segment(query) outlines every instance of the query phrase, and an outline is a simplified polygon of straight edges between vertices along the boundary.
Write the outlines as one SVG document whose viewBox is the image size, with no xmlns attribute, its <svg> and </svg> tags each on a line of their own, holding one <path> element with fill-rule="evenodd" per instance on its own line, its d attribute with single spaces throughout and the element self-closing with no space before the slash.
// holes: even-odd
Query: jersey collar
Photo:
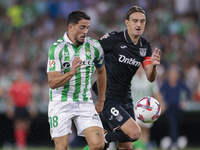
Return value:
<svg viewBox="0 0 200 150">
<path fill-rule="evenodd" d="M 68 32 L 65 32 L 63 37 L 66 42 L 72 44 L 73 45 L 74 44 L 68 37 Z M 84 41 L 84 45 L 87 41 L 87 35 Z"/>
<path fill-rule="evenodd" d="M 125 30 L 124 33 L 124 37 L 127 43 L 133 43 L 134 44 L 131 39 L 129 35 L 128 34 L 127 30 Z M 142 44 L 141 37 L 140 37 L 138 42 L 137 45 L 138 45 L 139 43 L 142 48 Z"/>
<path fill-rule="evenodd" d="M 72 44 L 73 45 L 72 41 L 68 38 L 68 32 L 65 32 L 63 37 L 66 42 Z"/>
</svg>

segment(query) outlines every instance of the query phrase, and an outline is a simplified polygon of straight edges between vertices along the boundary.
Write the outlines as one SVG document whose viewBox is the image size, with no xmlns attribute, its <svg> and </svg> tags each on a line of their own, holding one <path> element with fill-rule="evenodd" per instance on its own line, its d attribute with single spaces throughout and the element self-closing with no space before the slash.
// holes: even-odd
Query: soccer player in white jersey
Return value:
<svg viewBox="0 0 200 150">
<path fill-rule="evenodd" d="M 104 140 L 102 124 L 98 114 L 102 111 L 105 99 L 106 79 L 106 71 L 104 65 L 103 51 L 98 41 L 86 36 L 89 28 L 90 18 L 85 12 L 78 10 L 70 13 L 68 16 L 67 22 L 68 32 L 65 32 L 63 38 L 58 40 L 50 47 L 49 51 L 47 68 L 48 80 L 50 86 L 49 95 L 50 100 L 48 110 L 48 116 L 51 136 L 55 144 L 55 150 L 66 150 L 68 146 L 68 135 L 72 133 L 71 129 L 72 121 L 73 120 L 77 129 L 77 134 L 80 136 L 85 136 L 87 142 L 89 146 L 90 150 L 97 149 L 104 149 Z M 95 69 L 97 73 L 97 80 L 99 95 L 97 103 L 94 106 L 91 96 L 90 87 L 91 89 L 92 76 Z"/>
</svg>

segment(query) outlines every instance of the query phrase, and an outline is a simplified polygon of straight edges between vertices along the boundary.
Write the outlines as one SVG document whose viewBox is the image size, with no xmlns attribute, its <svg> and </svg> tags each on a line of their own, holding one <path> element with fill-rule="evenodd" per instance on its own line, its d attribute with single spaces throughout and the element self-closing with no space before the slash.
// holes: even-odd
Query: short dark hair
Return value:
<svg viewBox="0 0 200 150">
<path fill-rule="evenodd" d="M 126 14 L 126 18 L 125 19 L 129 20 L 130 15 L 133 13 L 137 12 L 141 12 L 142 13 L 146 16 L 146 13 L 145 12 L 141 7 L 137 6 L 133 6 L 130 8 L 129 9 Z"/>
<path fill-rule="evenodd" d="M 70 23 L 74 24 L 78 24 L 79 21 L 83 19 L 90 20 L 90 16 L 88 16 L 85 12 L 80 10 L 75 10 L 77 11 L 73 11 L 68 15 L 67 22 L 67 27 Z"/>
</svg>

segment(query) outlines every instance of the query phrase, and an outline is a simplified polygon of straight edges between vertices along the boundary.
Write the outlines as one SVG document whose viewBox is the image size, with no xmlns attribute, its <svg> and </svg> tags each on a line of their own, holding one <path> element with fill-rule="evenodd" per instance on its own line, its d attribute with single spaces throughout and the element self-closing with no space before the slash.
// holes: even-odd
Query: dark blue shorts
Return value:
<svg viewBox="0 0 200 150">
<path fill-rule="evenodd" d="M 120 128 L 128 119 L 132 117 L 135 121 L 135 117 L 133 108 L 133 104 L 132 102 L 126 103 L 122 102 L 124 101 L 118 101 L 110 100 L 106 102 L 105 102 L 103 111 L 102 111 L 100 115 L 104 128 L 105 129 L 109 131 L 114 131 Z"/>
</svg>

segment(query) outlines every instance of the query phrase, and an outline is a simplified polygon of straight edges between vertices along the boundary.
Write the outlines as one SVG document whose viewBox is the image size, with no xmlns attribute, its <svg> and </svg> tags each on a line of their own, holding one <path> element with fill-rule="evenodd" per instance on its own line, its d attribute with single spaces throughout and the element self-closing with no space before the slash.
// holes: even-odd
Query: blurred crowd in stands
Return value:
<svg viewBox="0 0 200 150">
<path fill-rule="evenodd" d="M 0 106 L 2 107 L 5 102 L 7 90 L 14 79 L 16 70 L 22 68 L 25 70 L 27 78 L 33 82 L 34 98 L 41 105 L 38 105 L 39 111 L 43 113 L 47 113 L 47 109 L 43 109 L 48 105 L 48 91 L 49 87 L 47 81 L 46 69 L 47 63 L 48 49 L 54 41 L 63 36 L 63 31 L 67 31 L 66 18 L 71 11 L 79 9 L 84 10 L 91 18 L 89 32 L 89 36 L 95 39 L 98 39 L 108 32 L 115 31 L 125 30 L 126 28 L 124 21 L 126 12 L 132 5 L 137 5 L 142 7 L 147 13 L 147 21 L 146 28 L 143 35 L 152 45 L 153 50 L 156 46 L 162 50 L 162 63 L 158 68 L 158 84 L 161 86 L 165 78 L 167 68 L 171 64 L 177 64 L 183 80 L 192 92 L 192 101 L 200 101 L 200 8 L 200 0 L 113 0 L 28 0 L 1 0 L 0 3 Z M 3 112 L 5 108 L 1 108 L 0 111 Z"/>
</svg>

